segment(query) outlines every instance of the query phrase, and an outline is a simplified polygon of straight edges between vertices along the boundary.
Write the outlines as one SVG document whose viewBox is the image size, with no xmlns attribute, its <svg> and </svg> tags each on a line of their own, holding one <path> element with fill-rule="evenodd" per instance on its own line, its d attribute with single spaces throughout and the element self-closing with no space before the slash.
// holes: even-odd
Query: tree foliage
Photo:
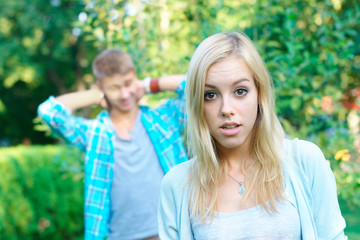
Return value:
<svg viewBox="0 0 360 240">
<path fill-rule="evenodd" d="M 72 33 L 72 21 L 76 20 L 84 5 L 81 1 L 65 1 L 55 0 L 47 1 L 43 0 L 25 1 L 16 0 L 0 2 L 0 76 L 0 140 L 9 139 L 13 145 L 27 139 L 34 141 L 44 141 L 37 132 L 33 131 L 32 119 L 36 116 L 36 109 L 38 104 L 51 94 L 57 94 L 70 90 L 76 81 L 82 81 L 83 73 L 79 61 L 80 55 L 84 50 L 83 44 Z"/>
</svg>

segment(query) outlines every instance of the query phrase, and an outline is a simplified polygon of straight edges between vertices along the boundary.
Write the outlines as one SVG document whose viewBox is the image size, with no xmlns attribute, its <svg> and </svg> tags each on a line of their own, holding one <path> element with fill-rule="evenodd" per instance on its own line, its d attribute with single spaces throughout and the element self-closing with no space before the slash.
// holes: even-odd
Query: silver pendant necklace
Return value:
<svg viewBox="0 0 360 240">
<path fill-rule="evenodd" d="M 246 177 L 247 176 L 244 176 L 244 180 L 243 181 L 239 181 L 234 178 L 229 174 L 227 173 L 228 176 L 233 180 L 239 184 L 239 188 L 238 191 L 240 195 L 244 195 L 246 192 L 246 190 L 244 184 Z"/>
</svg>

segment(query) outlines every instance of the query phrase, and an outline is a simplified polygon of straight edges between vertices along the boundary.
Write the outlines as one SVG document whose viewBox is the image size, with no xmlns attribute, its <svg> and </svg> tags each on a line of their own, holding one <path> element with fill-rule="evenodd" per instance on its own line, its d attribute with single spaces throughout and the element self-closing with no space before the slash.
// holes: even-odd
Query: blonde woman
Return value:
<svg viewBox="0 0 360 240">
<path fill-rule="evenodd" d="M 341 214 L 337 198 L 335 179 L 323 154 L 317 146 L 309 142 L 297 139 L 290 140 L 285 138 L 283 130 L 275 113 L 275 107 L 272 81 L 261 57 L 248 37 L 240 33 L 218 33 L 204 40 L 196 50 L 191 60 L 188 72 L 186 90 L 188 117 L 187 131 L 190 154 L 195 158 L 173 168 L 163 179 L 161 191 L 159 213 L 159 232 L 161 240 L 180 239 L 187 240 L 236 239 L 348 239 L 344 234 L 345 222 Z"/>
</svg>

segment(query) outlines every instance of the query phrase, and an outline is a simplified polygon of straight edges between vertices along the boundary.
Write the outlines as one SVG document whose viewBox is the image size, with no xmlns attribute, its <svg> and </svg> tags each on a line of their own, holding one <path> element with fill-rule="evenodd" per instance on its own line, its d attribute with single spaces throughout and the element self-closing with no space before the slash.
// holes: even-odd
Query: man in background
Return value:
<svg viewBox="0 0 360 240">
<path fill-rule="evenodd" d="M 187 160 L 187 156 L 181 137 L 181 132 L 184 128 L 185 110 L 184 90 L 185 84 L 185 75 L 176 75 L 153 79 L 147 78 L 142 81 L 138 81 L 134 64 L 129 54 L 118 50 L 106 50 L 96 57 L 93 63 L 93 72 L 96 77 L 98 88 L 70 93 L 55 97 L 51 96 L 38 107 L 38 114 L 50 127 L 57 134 L 85 152 L 85 240 L 96 239 L 103 239 L 106 235 L 108 240 L 143 239 L 158 239 L 157 220 L 157 211 L 161 180 L 166 172 L 175 165 Z M 155 109 L 138 105 L 140 98 L 146 93 L 152 93 L 166 90 L 171 90 L 179 94 L 177 98 L 171 99 Z M 95 119 L 88 119 L 72 115 L 75 110 L 99 104 L 105 108 Z"/>
</svg>

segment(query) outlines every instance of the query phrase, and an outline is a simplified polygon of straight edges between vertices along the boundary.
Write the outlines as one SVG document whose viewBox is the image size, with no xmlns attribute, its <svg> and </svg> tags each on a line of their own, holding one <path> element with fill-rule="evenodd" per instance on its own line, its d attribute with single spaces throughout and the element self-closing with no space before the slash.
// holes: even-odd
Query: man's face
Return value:
<svg viewBox="0 0 360 240">
<path fill-rule="evenodd" d="M 130 111 L 136 106 L 138 101 L 137 96 L 137 79 L 136 75 L 133 70 L 124 75 L 116 74 L 108 77 L 104 77 L 100 83 L 99 86 L 103 91 L 108 102 L 110 111 L 117 111 L 125 113 Z"/>
</svg>

